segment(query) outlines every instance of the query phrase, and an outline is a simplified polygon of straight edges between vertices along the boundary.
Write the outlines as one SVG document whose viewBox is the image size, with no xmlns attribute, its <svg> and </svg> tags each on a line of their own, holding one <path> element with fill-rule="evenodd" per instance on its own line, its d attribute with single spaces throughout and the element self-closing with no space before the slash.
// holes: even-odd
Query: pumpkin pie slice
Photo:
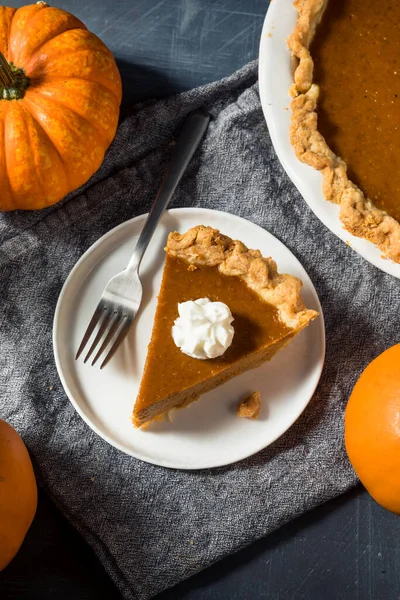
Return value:
<svg viewBox="0 0 400 600">
<path fill-rule="evenodd" d="M 197 226 L 182 234 L 175 232 L 169 234 L 166 249 L 166 259 L 151 338 L 139 391 L 133 411 L 132 420 L 135 427 L 140 427 L 155 419 L 159 419 L 172 409 L 185 406 L 224 382 L 269 360 L 317 316 L 317 311 L 306 309 L 299 294 L 303 283 L 294 276 L 278 273 L 276 263 L 270 258 L 263 258 L 260 251 L 248 249 L 242 242 L 233 240 L 210 227 Z M 233 316 L 234 333 L 231 345 L 221 356 L 204 360 L 185 355 L 173 340 L 172 328 L 178 316 L 178 304 L 206 297 L 213 302 L 222 302 L 228 306 Z"/>
<path fill-rule="evenodd" d="M 341 222 L 346 230 L 375 244 L 385 256 L 400 263 L 400 67 L 399 63 L 400 43 L 400 3 L 388 0 L 297 0 L 294 4 L 299 14 L 298 22 L 288 42 L 297 63 L 291 92 L 294 97 L 292 104 L 291 142 L 299 159 L 322 172 L 324 197 L 328 200 L 339 205 Z"/>
</svg>

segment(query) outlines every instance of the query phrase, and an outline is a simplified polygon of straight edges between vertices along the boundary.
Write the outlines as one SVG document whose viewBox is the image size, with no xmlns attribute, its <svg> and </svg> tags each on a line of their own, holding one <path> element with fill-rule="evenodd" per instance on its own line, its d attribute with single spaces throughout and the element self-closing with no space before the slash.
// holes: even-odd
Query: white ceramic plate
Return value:
<svg viewBox="0 0 400 600">
<path fill-rule="evenodd" d="M 56 364 L 63 387 L 77 412 L 94 431 L 112 445 L 126 453 L 145 461 L 167 467 L 186 469 L 210 468 L 238 461 L 266 447 L 286 431 L 306 407 L 318 383 L 323 365 L 325 348 L 323 317 L 317 294 L 307 274 L 298 261 L 283 244 L 263 229 L 236 216 L 211 210 L 186 208 L 167 211 L 164 216 L 145 255 L 141 270 L 144 292 L 142 309 L 125 342 L 104 370 L 73 360 L 79 343 L 104 287 L 111 276 L 125 267 L 144 223 L 146 215 L 139 216 L 117 227 L 101 238 L 83 255 L 66 280 L 58 301 L 54 320 L 53 339 Z M 206 395 L 185 409 L 176 412 L 172 422 L 167 420 L 154 424 L 146 431 L 135 430 L 131 425 L 130 416 L 138 388 L 150 338 L 164 261 L 164 248 L 167 235 L 172 230 L 184 231 L 200 223 L 211 225 L 274 258 L 280 270 L 299 276 L 304 282 L 303 296 L 307 305 L 322 314 L 270 363 L 238 377 Z M 237 418 L 234 408 L 242 397 L 258 389 L 262 396 L 262 413 L 258 421 Z"/>
<path fill-rule="evenodd" d="M 335 234 L 371 263 L 384 271 L 400 279 L 400 265 L 382 257 L 381 252 L 369 242 L 353 236 L 343 228 L 339 219 L 339 207 L 323 199 L 321 173 L 302 163 L 296 158 L 289 141 L 289 129 L 291 115 L 289 89 L 292 82 L 292 66 L 291 57 L 285 41 L 296 24 L 297 12 L 293 6 L 293 0 L 273 0 L 270 4 L 265 20 L 260 43 L 259 68 L 259 86 L 261 102 L 272 142 L 278 157 L 287 173 L 317 217 Z"/>
</svg>

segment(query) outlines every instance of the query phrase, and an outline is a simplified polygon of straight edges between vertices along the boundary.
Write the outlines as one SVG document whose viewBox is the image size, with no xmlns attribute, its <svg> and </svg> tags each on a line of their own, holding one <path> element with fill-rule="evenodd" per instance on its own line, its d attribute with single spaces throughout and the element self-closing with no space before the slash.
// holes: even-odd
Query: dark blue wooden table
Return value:
<svg viewBox="0 0 400 600">
<path fill-rule="evenodd" d="M 190 600 L 257 600 L 263 598 L 270 600 L 400 600 L 400 519 L 379 507 L 360 488 L 301 517 L 245 550 L 220 562 L 159 596 L 159 600 L 185 599 Z M 124 110 L 135 102 L 153 97 L 162 97 L 221 78 L 258 56 L 259 38 L 269 0 L 117 0 L 59 0 L 57 5 L 79 16 L 111 49 L 117 58 L 124 84 Z M 121 597 L 92 551 L 61 515 L 48 498 L 41 492 L 37 515 L 19 554 L 0 576 L 0 600 L 64 600 L 96 599 L 115 600 Z M 21 6 L 25 2 L 9 1 L 11 6 Z"/>
</svg>

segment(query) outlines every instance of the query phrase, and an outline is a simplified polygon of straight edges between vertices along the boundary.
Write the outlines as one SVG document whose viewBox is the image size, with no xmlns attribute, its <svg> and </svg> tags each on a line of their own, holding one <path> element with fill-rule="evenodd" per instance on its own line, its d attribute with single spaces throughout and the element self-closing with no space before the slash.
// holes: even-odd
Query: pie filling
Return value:
<svg viewBox="0 0 400 600">
<path fill-rule="evenodd" d="M 214 378 L 237 364 L 240 359 L 244 361 L 258 350 L 272 345 L 277 341 L 287 337 L 291 330 L 279 318 L 277 309 L 265 302 L 238 277 L 223 275 L 216 267 L 200 266 L 192 270 L 186 261 L 167 255 L 162 284 L 158 300 L 158 307 L 151 339 L 151 352 L 149 351 L 135 408 L 136 414 L 154 405 L 207 379 Z M 233 322 L 235 333 L 231 345 L 222 356 L 207 360 L 199 360 L 186 355 L 175 345 L 171 332 L 174 322 L 178 315 L 178 303 L 198 299 L 200 289 L 202 296 L 211 300 L 225 303 L 230 309 L 234 318 Z M 173 286 L 166 286 L 164 282 L 174 282 Z"/>
<path fill-rule="evenodd" d="M 400 3 L 393 0 L 330 0 L 309 50 L 314 61 L 314 80 L 320 87 L 321 91 L 317 106 L 318 128 L 326 140 L 329 147 L 348 164 L 348 177 L 379 207 L 400 222 Z"/>
<path fill-rule="evenodd" d="M 316 311 L 306 308 L 300 295 L 302 284 L 298 278 L 288 274 L 281 274 L 272 258 L 264 258 L 259 250 L 248 249 L 241 241 L 232 239 L 211 227 L 198 225 L 183 233 L 173 232 L 168 235 L 166 257 L 151 338 L 140 386 L 132 414 L 134 427 L 140 427 L 155 419 L 161 418 L 172 409 L 186 406 L 204 394 L 232 378 L 269 360 L 318 315 Z M 207 357 L 212 353 L 213 358 L 207 358 L 191 337 L 182 347 L 181 331 L 176 331 L 176 318 L 188 316 L 184 303 L 206 298 L 218 304 L 213 310 L 193 311 L 192 317 L 197 319 L 195 327 L 204 326 L 203 334 L 207 336 Z M 234 333 L 228 332 L 229 344 L 221 331 L 210 333 L 210 324 L 214 324 L 222 317 L 230 327 L 233 318 Z M 216 338 L 227 349 L 210 352 Z"/>
</svg>

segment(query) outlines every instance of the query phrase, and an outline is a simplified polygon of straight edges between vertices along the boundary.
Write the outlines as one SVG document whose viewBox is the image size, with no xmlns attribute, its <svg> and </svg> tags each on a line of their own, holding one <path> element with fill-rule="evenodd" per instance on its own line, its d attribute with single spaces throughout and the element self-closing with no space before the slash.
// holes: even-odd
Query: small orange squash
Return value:
<svg viewBox="0 0 400 600">
<path fill-rule="evenodd" d="M 0 211 L 19 209 L 39 209 L 53 204 L 88 180 L 101 165 L 106 151 L 114 138 L 118 122 L 122 91 L 120 75 L 112 54 L 97 36 L 88 31 L 83 23 L 65 11 L 49 6 L 43 1 L 20 8 L 0 7 Z"/>
<path fill-rule="evenodd" d="M 19 434 L 8 424 L 0 418 L 0 571 L 6 567 L 18 551 L 32 522 L 37 506 L 37 488 L 31 461 L 27 450 Z"/>
<path fill-rule="evenodd" d="M 400 343 L 388 349 L 372 361 L 365 369 L 356 383 L 347 405 L 345 415 L 345 443 L 348 456 L 359 478 L 373 498 L 386 509 L 400 515 Z"/>
</svg>

